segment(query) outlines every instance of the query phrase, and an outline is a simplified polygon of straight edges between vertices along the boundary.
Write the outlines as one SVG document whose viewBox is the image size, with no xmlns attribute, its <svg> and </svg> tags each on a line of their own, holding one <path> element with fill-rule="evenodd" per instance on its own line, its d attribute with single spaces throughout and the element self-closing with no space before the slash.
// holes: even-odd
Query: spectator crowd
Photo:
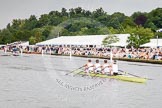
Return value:
<svg viewBox="0 0 162 108">
<path fill-rule="evenodd" d="M 128 58 L 141 59 L 145 59 L 150 60 L 148 59 L 157 60 L 162 60 L 162 48 L 130 48 L 112 47 L 113 48 L 107 47 L 102 47 L 100 48 L 96 47 L 78 46 L 65 46 L 59 45 L 61 46 L 28 46 L 24 47 L 20 46 L 8 46 L 4 48 L 5 50 L 12 51 L 17 49 L 17 51 L 22 51 L 22 49 L 24 53 L 37 53 L 42 54 L 40 53 L 49 54 L 54 54 L 65 55 L 69 55 L 71 53 L 72 55 L 87 56 L 107 57 L 110 57 L 111 53 L 113 54 L 113 57 L 118 58 Z"/>
</svg>

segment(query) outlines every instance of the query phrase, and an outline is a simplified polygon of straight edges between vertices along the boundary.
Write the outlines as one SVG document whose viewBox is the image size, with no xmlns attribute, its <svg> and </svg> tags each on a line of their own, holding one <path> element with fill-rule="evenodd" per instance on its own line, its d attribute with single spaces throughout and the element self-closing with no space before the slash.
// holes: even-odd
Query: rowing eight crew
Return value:
<svg viewBox="0 0 162 108">
<path fill-rule="evenodd" d="M 101 65 L 99 62 L 99 60 L 96 60 L 96 62 L 94 65 L 90 59 L 89 59 L 87 63 L 84 65 L 85 69 L 85 72 L 88 73 L 94 73 L 98 74 L 98 73 L 110 75 L 116 75 L 118 72 L 118 66 L 116 62 L 116 61 L 115 59 L 113 63 L 108 63 L 108 61 L 106 60 L 103 61 L 105 62 Z"/>
</svg>

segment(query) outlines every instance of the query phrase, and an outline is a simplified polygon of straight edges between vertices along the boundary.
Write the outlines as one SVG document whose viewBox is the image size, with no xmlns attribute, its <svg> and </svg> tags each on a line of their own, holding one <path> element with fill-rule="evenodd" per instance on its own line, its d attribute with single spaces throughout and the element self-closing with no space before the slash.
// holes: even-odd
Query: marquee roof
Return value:
<svg viewBox="0 0 162 108">
<path fill-rule="evenodd" d="M 56 38 L 55 38 L 41 42 L 35 44 L 37 45 L 102 45 L 102 41 L 105 40 L 103 39 L 109 35 L 85 35 L 83 36 L 63 36 Z M 128 34 L 113 34 L 119 38 L 119 42 L 116 43 L 117 46 L 121 46 L 125 45 L 123 46 L 127 45 L 127 41 L 126 43 L 128 36 L 131 36 Z M 112 45 L 115 46 L 115 45 L 116 44 Z"/>
<path fill-rule="evenodd" d="M 141 45 L 141 47 L 153 47 L 162 46 L 162 39 L 150 39 L 150 42 L 145 44 Z"/>
</svg>

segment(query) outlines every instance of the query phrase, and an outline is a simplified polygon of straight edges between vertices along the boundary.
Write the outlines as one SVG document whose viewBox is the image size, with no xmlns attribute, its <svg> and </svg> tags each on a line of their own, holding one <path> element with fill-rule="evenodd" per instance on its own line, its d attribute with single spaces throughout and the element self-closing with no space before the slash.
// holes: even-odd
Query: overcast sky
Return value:
<svg viewBox="0 0 162 108">
<path fill-rule="evenodd" d="M 10 22 L 14 19 L 20 19 L 29 18 L 30 15 L 35 15 L 39 18 L 40 15 L 43 14 L 48 13 L 51 11 L 56 10 L 60 11 L 63 7 L 67 9 L 79 7 L 81 7 L 84 9 L 90 10 L 94 10 L 101 7 L 109 14 L 111 14 L 115 12 L 121 12 L 129 16 L 134 12 L 140 11 L 143 12 L 150 12 L 150 11 L 159 7 L 162 7 L 162 0 L 2 0 L 4 1 L 1 0 L 0 5 L 0 29 L 5 28 L 8 23 L 12 23 Z"/>
</svg>

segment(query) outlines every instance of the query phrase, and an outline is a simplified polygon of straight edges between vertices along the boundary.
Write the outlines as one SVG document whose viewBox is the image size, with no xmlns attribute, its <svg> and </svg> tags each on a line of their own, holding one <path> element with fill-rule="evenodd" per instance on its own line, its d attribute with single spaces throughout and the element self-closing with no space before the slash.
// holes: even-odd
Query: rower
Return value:
<svg viewBox="0 0 162 108">
<path fill-rule="evenodd" d="M 100 65 L 99 60 L 96 60 L 96 63 L 94 65 L 94 72 L 96 73 L 100 73 L 101 71 L 101 63 Z"/>
<path fill-rule="evenodd" d="M 18 49 L 15 45 L 12 49 L 12 54 L 13 56 L 17 56 L 18 54 Z"/>
<path fill-rule="evenodd" d="M 104 63 L 102 65 L 102 74 L 109 74 L 111 70 L 111 66 L 106 59 L 105 61 L 104 59 Z"/>
<path fill-rule="evenodd" d="M 93 71 L 94 67 L 93 63 L 92 62 L 90 58 L 87 63 L 84 65 L 85 69 L 85 72 L 88 73 Z"/>
<path fill-rule="evenodd" d="M 118 75 L 118 65 L 116 60 L 115 59 L 112 65 L 112 71 L 111 75 Z"/>
</svg>

